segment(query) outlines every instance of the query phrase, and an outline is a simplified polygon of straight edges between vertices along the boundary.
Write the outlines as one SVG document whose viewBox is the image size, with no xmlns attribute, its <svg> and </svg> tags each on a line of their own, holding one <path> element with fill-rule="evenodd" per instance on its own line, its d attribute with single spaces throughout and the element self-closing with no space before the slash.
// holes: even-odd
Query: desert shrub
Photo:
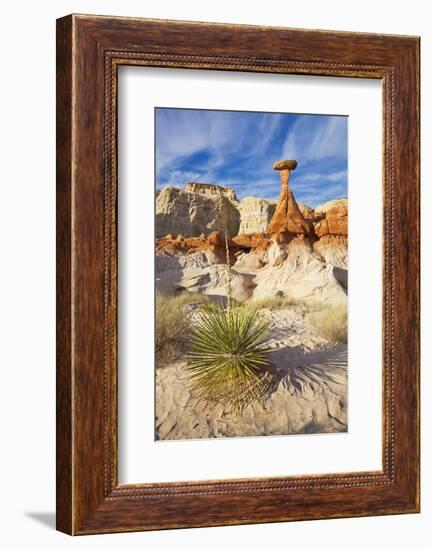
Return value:
<svg viewBox="0 0 431 550">
<path fill-rule="evenodd" d="M 303 300 L 290 297 L 286 296 L 273 296 L 271 297 L 259 298 L 252 301 L 251 303 L 254 307 L 261 308 L 266 308 L 272 310 L 272 311 L 286 309 L 293 306 L 306 306 L 306 304 Z"/>
<path fill-rule="evenodd" d="M 179 354 L 185 350 L 190 334 L 190 321 L 184 306 L 194 303 L 201 305 L 208 303 L 208 298 L 202 295 L 184 292 L 178 295 L 163 295 L 158 293 L 156 296 L 156 362 L 157 366 L 162 366 L 167 364 L 176 358 Z"/>
<path fill-rule="evenodd" d="M 192 303 L 201 305 L 209 303 L 210 301 L 207 295 L 195 293 L 184 291 L 179 294 L 173 295 L 168 295 L 164 297 L 169 300 L 170 300 L 172 305 L 181 308 L 187 305 Z"/>
<path fill-rule="evenodd" d="M 265 344 L 266 339 L 271 329 L 270 323 L 262 317 L 256 308 L 231 304 L 226 309 L 221 305 L 213 306 L 202 311 L 193 327 L 187 356 L 188 362 L 186 369 L 191 387 L 198 399 L 208 404 L 216 402 L 229 406 L 235 413 L 239 413 L 253 400 L 263 395 L 267 373 L 265 367 L 269 364 L 268 355 L 269 350 Z"/>
<path fill-rule="evenodd" d="M 335 305 L 333 306 L 326 306 L 310 314 L 308 318 L 310 324 L 318 335 L 333 343 L 347 343 L 348 335 L 348 314 L 346 305 Z"/>
</svg>

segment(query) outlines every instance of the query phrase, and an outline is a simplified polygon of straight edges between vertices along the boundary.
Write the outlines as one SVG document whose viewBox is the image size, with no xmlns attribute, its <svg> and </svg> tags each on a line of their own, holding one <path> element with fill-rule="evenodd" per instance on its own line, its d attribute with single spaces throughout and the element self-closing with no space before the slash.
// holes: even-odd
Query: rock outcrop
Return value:
<svg viewBox="0 0 431 550">
<path fill-rule="evenodd" d="M 164 293 L 192 292 L 221 297 L 226 297 L 228 287 L 226 266 L 221 263 L 208 264 L 206 257 L 199 250 L 190 255 L 178 256 L 156 256 L 156 283 L 158 291 Z M 232 289 L 232 298 L 241 302 L 251 298 L 255 286 L 253 273 L 237 271 L 234 266 L 231 271 Z"/>
<path fill-rule="evenodd" d="M 227 232 L 231 236 L 237 235 L 240 224 L 240 215 L 238 210 L 228 197 L 221 194 L 203 194 L 184 189 L 168 187 L 160 192 L 156 200 L 156 238 L 170 234 L 176 235 L 181 234 L 190 237 L 198 236 L 202 233 L 206 235 L 213 231 Z"/>
<path fill-rule="evenodd" d="M 234 188 L 226 188 L 222 186 L 213 184 L 202 183 L 196 182 L 190 182 L 186 184 L 185 190 L 190 192 L 202 194 L 203 195 L 212 197 L 223 196 L 234 202 L 238 201 Z"/>
<path fill-rule="evenodd" d="M 298 235 L 287 243 L 267 238 L 263 233 L 252 235 L 240 235 L 229 241 L 229 255 L 232 268 L 234 299 L 241 301 L 251 298 L 256 299 L 277 296 L 284 296 L 312 303 L 336 304 L 345 302 L 347 293 L 347 241 L 342 237 L 325 237 L 312 244 L 306 235 Z M 226 257 L 224 235 L 219 232 L 213 232 L 208 237 L 202 236 L 190 239 L 180 236 L 174 238 L 170 236 L 157 240 L 157 256 L 156 260 L 158 277 L 157 286 L 159 290 L 200 292 L 211 295 L 226 296 Z"/>
<path fill-rule="evenodd" d="M 327 211 L 339 206 L 344 206 L 347 208 L 348 204 L 348 200 L 344 198 L 339 198 L 332 200 L 322 204 L 316 207 L 314 210 L 315 213 L 326 213 Z"/>
<path fill-rule="evenodd" d="M 311 219 L 311 221 L 314 217 L 314 210 L 310 207 L 307 205 L 300 202 L 297 202 L 298 207 L 305 219 Z"/>
<path fill-rule="evenodd" d="M 232 188 L 209 184 L 193 182 L 189 182 L 186 187 L 181 189 L 171 187 L 156 191 L 156 236 L 160 237 L 170 233 L 176 235 L 181 234 L 191 237 L 197 236 L 201 233 L 207 234 L 211 231 L 216 230 L 225 231 L 226 213 L 228 213 L 230 222 L 227 227 L 230 236 L 246 234 L 268 233 L 270 223 L 274 217 L 279 202 L 271 200 L 253 197 L 246 197 L 240 202 Z M 308 206 L 301 203 L 296 203 L 293 193 L 288 189 L 287 221 L 283 225 L 290 228 L 291 235 L 309 232 L 310 227 L 325 216 L 324 212 L 317 212 Z M 221 204 L 220 199 L 225 199 Z"/>
<path fill-rule="evenodd" d="M 253 298 L 257 299 L 272 296 L 283 296 L 304 301 L 313 304 L 324 303 L 334 305 L 340 303 L 345 303 L 347 291 L 347 281 L 345 286 L 339 282 L 343 275 L 343 270 L 323 260 L 322 256 L 316 253 L 308 240 L 302 236 L 298 236 L 287 245 L 279 245 L 275 244 L 269 248 L 267 256 L 267 264 L 256 272 L 254 282 L 256 286 L 253 293 Z"/>
<path fill-rule="evenodd" d="M 325 262 L 331 264 L 336 267 L 344 270 L 348 270 L 348 246 L 347 237 L 336 235 L 326 235 L 316 240 L 312 245 L 315 252 L 321 256 Z"/>
<path fill-rule="evenodd" d="M 205 262 L 209 265 L 221 263 L 226 263 L 226 250 L 225 235 L 219 231 L 215 231 L 210 233 L 207 238 L 203 233 L 198 237 L 187 238 L 182 235 L 174 236 L 170 234 L 156 240 L 156 254 L 159 256 L 177 256 L 192 255 L 199 251 L 199 258 L 205 258 Z M 230 264 L 234 264 L 236 259 L 235 255 L 241 248 L 232 240 L 228 238 Z"/>
<path fill-rule="evenodd" d="M 239 234 L 250 234 L 263 232 L 264 233 L 267 231 L 270 221 L 274 214 L 276 206 L 276 202 L 253 197 L 245 197 L 239 204 L 238 208 L 239 208 L 241 223 L 240 222 Z"/>
<path fill-rule="evenodd" d="M 160 292 L 195 292 L 224 297 L 227 291 L 227 280 L 225 231 L 228 235 L 229 258 L 232 269 L 232 296 L 239 301 L 279 296 L 315 303 L 337 304 L 346 302 L 348 279 L 348 211 L 346 199 L 336 199 L 313 209 L 297 202 L 288 184 L 290 173 L 298 165 L 293 159 L 274 162 L 273 168 L 281 173 L 281 190 L 278 202 L 249 197 L 238 203 L 230 188 L 190 182 L 185 189 L 167 188 L 158 194 L 156 204 L 156 267 L 157 287 Z"/>
<path fill-rule="evenodd" d="M 281 190 L 275 212 L 268 227 L 268 233 L 272 234 L 286 232 L 291 233 L 295 235 L 300 234 L 309 234 L 311 230 L 311 224 L 305 221 L 304 217 L 300 210 L 291 190 L 288 184 L 291 171 L 297 167 L 297 162 L 293 160 L 276 161 L 273 165 L 273 169 L 280 172 L 281 182 Z"/>
<path fill-rule="evenodd" d="M 322 237 L 326 235 L 340 235 L 347 236 L 348 232 L 348 210 L 346 204 L 340 203 L 325 211 L 325 217 L 314 225 L 315 234 L 319 237 Z"/>
</svg>

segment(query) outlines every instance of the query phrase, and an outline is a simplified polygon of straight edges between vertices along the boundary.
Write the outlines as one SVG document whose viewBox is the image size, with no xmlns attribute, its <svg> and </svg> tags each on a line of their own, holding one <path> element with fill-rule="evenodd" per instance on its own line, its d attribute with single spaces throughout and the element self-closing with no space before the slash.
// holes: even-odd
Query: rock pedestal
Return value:
<svg viewBox="0 0 431 550">
<path fill-rule="evenodd" d="M 284 232 L 295 234 L 308 234 L 311 229 L 311 225 L 305 219 L 298 206 L 288 183 L 291 171 L 297 167 L 297 160 L 280 160 L 273 163 L 273 169 L 280 172 L 281 182 L 281 190 L 278 202 L 274 214 L 268 227 L 268 233 L 274 234 Z"/>
</svg>

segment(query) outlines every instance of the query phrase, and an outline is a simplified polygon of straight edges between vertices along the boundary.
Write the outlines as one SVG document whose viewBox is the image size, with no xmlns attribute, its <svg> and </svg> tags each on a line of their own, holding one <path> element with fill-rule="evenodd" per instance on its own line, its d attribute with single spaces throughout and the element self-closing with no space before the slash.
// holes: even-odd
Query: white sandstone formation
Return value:
<svg viewBox="0 0 431 550">
<path fill-rule="evenodd" d="M 204 254 L 200 252 L 180 257 L 176 256 L 156 256 L 156 284 L 159 292 L 164 293 L 186 291 L 224 298 L 227 296 L 227 270 L 225 264 L 209 264 Z M 240 302 L 247 300 L 252 296 L 254 288 L 254 273 L 238 272 L 233 267 L 231 271 L 232 281 L 232 298 Z"/>
<path fill-rule="evenodd" d="M 229 187 L 224 187 L 219 185 L 213 184 L 194 182 L 190 182 L 186 185 L 185 190 L 187 191 L 200 194 L 207 196 L 224 196 L 233 202 L 238 202 L 238 200 L 234 189 Z"/>
<path fill-rule="evenodd" d="M 270 221 L 275 211 L 276 205 L 276 201 L 272 201 L 253 197 L 246 197 L 238 205 L 241 221 L 238 234 L 259 233 L 266 233 Z"/>
<path fill-rule="evenodd" d="M 216 230 L 224 232 L 227 230 L 229 235 L 237 235 L 240 223 L 240 216 L 238 210 L 226 196 L 218 194 L 203 194 L 176 188 L 168 187 L 160 192 L 156 200 L 156 236 L 160 237 L 168 234 L 194 236 L 202 234 L 207 235 L 211 232 Z"/>
<path fill-rule="evenodd" d="M 257 271 L 254 279 L 255 287 L 252 297 L 257 299 L 273 296 L 284 296 L 313 304 L 318 303 L 334 305 L 340 303 L 346 303 L 347 297 L 346 291 L 347 283 L 343 285 L 343 270 L 331 263 L 327 263 L 321 255 L 314 252 L 312 246 L 305 240 L 298 238 L 287 245 L 279 245 L 275 243 L 267 250 L 267 265 Z"/>
<path fill-rule="evenodd" d="M 334 208 L 339 206 L 343 206 L 347 208 L 348 208 L 348 199 L 344 198 L 339 198 L 327 202 L 316 207 L 314 210 L 315 213 L 325 213 Z"/>
<path fill-rule="evenodd" d="M 325 250 L 317 252 L 303 237 L 298 237 L 288 244 L 279 244 L 275 242 L 264 252 L 241 252 L 232 270 L 233 299 L 243 301 L 250 298 L 258 299 L 276 296 L 284 296 L 313 304 L 318 303 L 334 305 L 347 302 L 347 251 L 336 253 L 338 249 L 328 246 Z M 196 251 L 195 253 L 178 256 L 157 255 L 156 260 L 156 269 L 157 289 L 162 292 L 196 292 L 210 295 L 227 296 L 226 265 L 209 252 Z"/>
</svg>

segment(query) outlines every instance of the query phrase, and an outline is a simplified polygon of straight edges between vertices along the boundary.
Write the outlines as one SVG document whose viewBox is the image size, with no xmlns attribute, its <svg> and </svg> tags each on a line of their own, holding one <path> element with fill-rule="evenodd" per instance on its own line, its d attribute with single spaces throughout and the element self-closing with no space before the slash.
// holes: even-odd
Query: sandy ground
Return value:
<svg viewBox="0 0 431 550">
<path fill-rule="evenodd" d="M 274 350 L 270 355 L 274 382 L 271 395 L 263 405 L 257 402 L 250 404 L 240 416 L 233 415 L 221 403 L 208 410 L 191 394 L 184 370 L 185 362 L 181 359 L 168 367 L 158 368 L 156 374 L 156 439 L 165 440 L 312 433 L 326 433 L 343 432 L 347 430 L 347 345 L 331 346 L 323 339 L 315 335 L 306 320 L 307 312 L 299 306 L 293 306 L 288 309 L 272 312 L 265 309 L 265 314 L 270 317 L 273 328 L 270 337 L 270 346 Z"/>
</svg>

